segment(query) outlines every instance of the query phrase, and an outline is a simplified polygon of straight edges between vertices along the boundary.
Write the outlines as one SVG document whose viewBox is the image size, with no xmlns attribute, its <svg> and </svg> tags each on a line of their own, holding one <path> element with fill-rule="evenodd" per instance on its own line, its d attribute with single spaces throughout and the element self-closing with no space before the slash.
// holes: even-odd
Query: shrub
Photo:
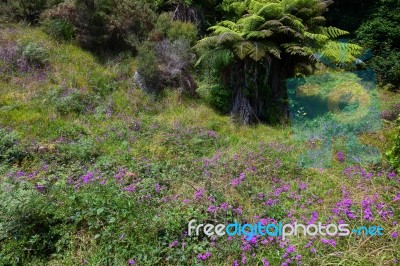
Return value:
<svg viewBox="0 0 400 266">
<path fill-rule="evenodd" d="M 96 73 L 92 73 L 89 80 L 89 84 L 92 88 L 94 93 L 101 97 L 109 95 L 116 89 L 116 83 L 111 76 L 110 76 L 104 74 Z"/>
<path fill-rule="evenodd" d="M 386 110 L 382 111 L 382 118 L 389 121 L 393 121 L 397 119 L 397 118 L 400 114 L 400 104 L 394 104 L 390 110 Z"/>
<path fill-rule="evenodd" d="M 72 24 L 74 25 L 76 20 L 76 11 L 77 13 L 76 7 L 73 0 L 69 0 L 61 2 L 57 5 L 55 5 L 45 11 L 41 16 L 41 20 L 45 22 L 45 21 L 50 20 L 58 20 L 67 21 Z"/>
<path fill-rule="evenodd" d="M 54 203 L 41 195 L 32 184 L 26 183 L 16 184 L 2 183 L 0 190 L 0 206 L 2 210 L 0 217 L 0 235 L 2 236 L 0 248 L 0 265 L 19 265 L 32 263 L 32 257 L 45 258 L 56 252 L 56 243 L 62 237 L 58 230 L 59 222 L 53 214 L 57 211 L 54 207 Z"/>
<path fill-rule="evenodd" d="M 37 66 L 44 66 L 48 61 L 48 53 L 46 49 L 46 48 L 39 44 L 33 42 L 29 42 L 24 44 L 21 46 L 21 53 L 22 55 L 30 65 Z"/>
<path fill-rule="evenodd" d="M 363 23 L 357 31 L 357 37 L 363 45 L 373 50 L 374 56 L 367 64 L 376 70 L 382 83 L 390 83 L 397 87 L 400 82 L 400 45 L 399 47 L 400 39 L 400 18 L 399 14 L 400 10 L 397 0 L 392 0 L 382 1 L 376 1 L 375 8 L 372 10 L 370 18 Z"/>
<path fill-rule="evenodd" d="M 195 54 L 191 53 L 188 41 L 181 39 L 173 41 L 166 39 L 155 44 L 147 43 L 140 47 L 137 59 L 138 61 L 138 72 L 144 80 L 145 86 L 151 91 L 158 91 L 166 87 L 180 88 L 181 90 L 194 94 L 197 87 L 196 83 L 190 72 L 192 66 L 195 58 Z"/>
<path fill-rule="evenodd" d="M 18 71 L 25 73 L 31 73 L 36 68 L 41 68 L 45 66 L 48 61 L 48 53 L 45 47 L 39 44 L 31 42 L 20 44 L 14 41 L 5 40 L 0 38 L 0 69 L 2 73 L 14 73 Z"/>
<path fill-rule="evenodd" d="M 397 122 L 398 120 L 397 134 L 394 139 L 394 145 L 386 154 L 391 165 L 396 169 L 400 171 L 400 117 L 399 115 Z"/>
<path fill-rule="evenodd" d="M 169 40 L 174 41 L 179 39 L 183 39 L 187 41 L 192 45 L 196 42 L 197 34 L 198 34 L 197 29 L 195 25 L 191 23 L 172 19 L 172 13 L 162 13 L 158 18 L 155 26 L 155 30 L 152 34 L 153 36 L 157 36 L 161 34 L 164 38 L 168 38 Z"/>
<path fill-rule="evenodd" d="M 1 4 L 2 10 L 0 11 L 6 18 L 10 19 L 10 18 L 18 20 L 24 20 L 30 23 L 35 24 L 39 22 L 40 15 L 48 8 L 58 4 L 64 0 L 5 0 L 3 4 Z"/>
<path fill-rule="evenodd" d="M 72 88 L 74 89 L 65 90 L 61 89 L 55 89 L 54 91 L 50 92 L 49 98 L 52 103 L 60 114 L 65 115 L 71 113 L 81 113 L 85 110 L 85 106 L 83 102 L 83 97 L 81 93 L 76 89 Z"/>
<path fill-rule="evenodd" d="M 214 86 L 210 86 L 210 104 L 215 107 L 216 107 L 216 109 L 222 112 L 226 112 L 230 109 L 230 104 L 229 100 L 231 97 L 231 91 L 225 88 L 220 85 L 212 85 Z"/>
<path fill-rule="evenodd" d="M 20 146 L 18 140 L 19 139 L 17 133 L 13 131 L 10 132 L 2 128 L 0 128 L 0 164 L 3 163 L 11 163 L 16 162 L 20 160 L 25 156 L 23 150 Z"/>
<path fill-rule="evenodd" d="M 75 29 L 72 23 L 66 20 L 56 18 L 54 19 L 48 19 L 44 21 L 42 25 L 43 25 L 45 32 L 54 37 L 58 39 L 62 39 L 68 41 L 74 39 L 75 35 Z"/>
<path fill-rule="evenodd" d="M 143 80 L 140 85 L 144 89 L 148 92 L 154 92 L 158 91 L 162 89 L 159 78 L 160 74 L 157 65 L 157 59 L 153 44 L 149 42 L 145 42 L 145 43 L 141 45 L 138 49 L 138 54 L 136 59 L 137 65 L 137 71 L 140 75 Z"/>
<path fill-rule="evenodd" d="M 91 161 L 97 158 L 100 154 L 97 143 L 93 139 L 86 137 L 82 137 L 77 140 L 72 142 L 60 144 L 58 148 L 57 148 L 59 152 L 58 159 L 65 162 L 76 161 L 80 162 L 87 161 Z"/>
<path fill-rule="evenodd" d="M 77 38 L 79 42 L 83 47 L 99 51 L 104 51 L 108 49 L 113 50 L 120 50 L 135 49 L 141 41 L 144 41 L 148 33 L 153 29 L 154 13 L 146 1 L 112 0 L 100 1 L 86 0 L 76 2 L 76 18 Z"/>
<path fill-rule="evenodd" d="M 17 15 L 21 18 L 26 20 L 32 23 L 37 23 L 40 15 L 46 8 L 47 4 L 47 0 L 15 0 L 17 1 L 13 1 L 13 4 L 16 9 Z"/>
</svg>

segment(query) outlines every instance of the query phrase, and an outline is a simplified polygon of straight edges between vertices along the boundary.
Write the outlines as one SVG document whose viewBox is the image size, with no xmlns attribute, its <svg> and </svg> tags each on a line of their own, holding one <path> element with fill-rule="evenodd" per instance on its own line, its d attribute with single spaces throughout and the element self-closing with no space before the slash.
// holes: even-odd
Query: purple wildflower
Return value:
<svg viewBox="0 0 400 266">
<path fill-rule="evenodd" d="M 263 266 L 269 266 L 269 261 L 265 258 L 262 259 Z"/>
<path fill-rule="evenodd" d="M 211 138 L 215 138 L 217 136 L 216 132 L 211 130 L 211 131 L 208 132 L 208 136 Z"/>
<path fill-rule="evenodd" d="M 367 221 L 372 221 L 373 219 L 371 208 L 372 200 L 368 198 L 367 198 L 362 201 L 362 206 L 364 210 L 364 219 Z"/>
<path fill-rule="evenodd" d="M 352 211 L 351 210 L 352 204 L 352 200 L 349 198 L 344 198 L 340 203 L 339 201 L 336 205 L 336 208 L 333 209 L 333 212 L 337 215 L 341 214 L 339 213 L 344 213 L 347 217 L 352 219 L 356 218 Z"/>
<path fill-rule="evenodd" d="M 215 202 L 215 201 L 214 197 L 210 195 L 208 198 L 208 199 L 211 203 Z"/>
<path fill-rule="evenodd" d="M 388 173 L 388 178 L 391 179 L 395 178 L 396 177 L 396 173 L 395 172 L 392 172 Z"/>
<path fill-rule="evenodd" d="M 198 201 L 202 198 L 205 190 L 202 188 L 198 190 L 197 190 L 194 196 L 195 200 Z"/>
<path fill-rule="evenodd" d="M 336 245 L 336 241 L 332 239 L 329 240 L 329 239 L 322 238 L 321 241 L 322 243 L 330 245 L 333 247 L 337 246 Z"/>
<path fill-rule="evenodd" d="M 134 192 L 136 189 L 136 185 L 134 184 L 132 184 L 124 188 L 125 191 L 130 192 Z"/>
<path fill-rule="evenodd" d="M 43 185 L 37 185 L 35 186 L 38 191 L 42 193 L 45 191 L 45 186 Z"/>
<path fill-rule="evenodd" d="M 88 172 L 88 173 L 84 175 L 81 177 L 82 181 L 86 184 L 90 182 L 94 177 L 94 176 L 93 172 Z"/>
<path fill-rule="evenodd" d="M 172 248 L 178 245 L 179 242 L 176 240 L 174 241 L 169 244 L 169 248 Z"/>
<path fill-rule="evenodd" d="M 311 216 L 311 218 L 308 223 L 308 225 L 313 224 L 315 224 L 318 219 L 318 212 L 313 212 Z"/>
<path fill-rule="evenodd" d="M 155 185 L 155 190 L 158 194 L 161 190 L 161 187 L 157 182 Z"/>
<path fill-rule="evenodd" d="M 224 204 L 223 202 L 220 206 L 223 210 L 227 210 L 228 208 L 228 204 L 224 202 Z"/>
<path fill-rule="evenodd" d="M 203 254 L 198 254 L 197 259 L 200 261 L 204 261 L 210 257 L 211 255 L 212 254 L 208 251 Z"/>
<path fill-rule="evenodd" d="M 397 194 L 393 199 L 393 201 L 400 201 L 400 192 L 398 193 Z"/>
<path fill-rule="evenodd" d="M 299 186 L 300 191 L 301 190 L 305 190 L 307 188 L 307 184 L 302 182 L 301 182 Z"/>
<path fill-rule="evenodd" d="M 244 253 L 242 253 L 242 257 L 241 260 L 242 264 L 246 264 L 247 263 L 247 259 Z"/>
<path fill-rule="evenodd" d="M 212 205 L 208 207 L 207 211 L 210 213 L 215 213 L 217 211 L 217 207 Z"/>
<path fill-rule="evenodd" d="M 287 253 L 291 253 L 295 251 L 295 249 L 293 245 L 289 245 L 289 246 L 286 250 Z"/>
<path fill-rule="evenodd" d="M 340 162 L 344 162 L 345 160 L 345 156 L 343 152 L 341 151 L 340 150 L 337 154 L 337 160 Z"/>
<path fill-rule="evenodd" d="M 232 186 L 235 187 L 239 186 L 241 183 L 245 181 L 245 173 L 241 172 L 243 173 L 240 173 L 239 177 L 232 180 L 231 183 Z"/>
</svg>

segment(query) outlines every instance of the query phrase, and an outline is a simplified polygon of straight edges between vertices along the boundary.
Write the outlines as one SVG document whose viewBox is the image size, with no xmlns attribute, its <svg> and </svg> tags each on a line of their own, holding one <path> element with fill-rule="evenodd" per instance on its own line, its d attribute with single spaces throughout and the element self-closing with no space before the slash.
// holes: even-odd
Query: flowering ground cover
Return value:
<svg viewBox="0 0 400 266">
<path fill-rule="evenodd" d="M 123 55 L 105 62 L 69 43 L 57 43 L 37 28 L 9 25 L 0 29 L 0 206 L 0 265 L 383 265 L 397 265 L 400 259 L 400 177 L 385 160 L 375 165 L 350 164 L 341 139 L 336 140 L 332 151 L 334 167 L 326 169 L 306 169 L 298 167 L 297 156 L 314 143 L 299 143 L 292 140 L 290 126 L 242 126 L 217 113 L 200 99 L 188 98 L 178 92 L 168 90 L 157 96 L 146 94 L 133 85 L 134 59 Z M 383 236 L 352 235 L 348 237 L 301 236 L 288 238 L 255 236 L 249 240 L 242 236 L 226 237 L 188 236 L 187 225 L 192 218 L 204 223 L 258 223 L 265 224 L 277 222 L 310 224 L 320 222 L 325 223 L 348 224 L 352 227 L 378 225 L 384 228 Z M 392 117 L 400 101 L 400 95 L 382 90 L 380 94 L 384 120 L 382 131 L 361 136 L 362 141 L 379 148 L 383 154 L 391 147 L 395 126 Z"/>
</svg>

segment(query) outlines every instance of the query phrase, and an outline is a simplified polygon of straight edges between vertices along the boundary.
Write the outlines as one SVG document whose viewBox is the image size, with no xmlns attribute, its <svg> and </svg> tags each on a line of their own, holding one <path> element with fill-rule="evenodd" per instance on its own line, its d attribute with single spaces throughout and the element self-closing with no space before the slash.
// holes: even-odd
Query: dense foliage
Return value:
<svg viewBox="0 0 400 266">
<path fill-rule="evenodd" d="M 395 134 L 394 141 L 394 145 L 387 153 L 387 155 L 392 166 L 399 171 L 400 171 L 400 115 L 397 120 L 398 125 L 397 127 L 397 131 Z"/>
<path fill-rule="evenodd" d="M 310 1 L 224 1 L 225 9 L 232 13 L 232 20 L 226 20 L 210 28 L 213 32 L 212 36 L 203 38 L 197 45 L 197 49 L 202 53 L 199 63 L 205 62 L 206 68 L 217 68 L 213 73 L 218 75 L 211 77 L 214 81 L 232 92 L 232 100 L 230 104 L 231 113 L 237 116 L 246 124 L 256 121 L 267 120 L 278 113 L 284 114 L 285 86 L 284 82 L 288 77 L 293 77 L 297 66 L 310 64 L 322 58 L 334 64 L 356 62 L 355 55 L 359 55 L 362 48 L 354 44 L 334 41 L 334 39 L 349 33 L 334 27 L 322 27 L 325 19 L 322 15 L 332 1 Z M 225 66 L 220 64 L 225 60 Z M 211 82 L 211 87 L 215 86 Z"/>
<path fill-rule="evenodd" d="M 390 83 L 390 88 L 398 89 L 400 82 L 400 6 L 397 0 L 382 1 L 382 0 L 377 2 L 370 15 L 363 23 L 357 31 L 357 37 L 364 46 L 372 50 L 374 56 L 368 62 L 368 66 L 369 66 L 376 70 L 379 75 L 380 80 L 383 84 Z"/>
<path fill-rule="evenodd" d="M 187 92 L 194 95 L 197 87 L 196 83 L 191 73 L 195 57 L 190 47 L 195 43 L 197 35 L 197 29 L 192 23 L 173 20 L 172 14 L 168 13 L 162 13 L 157 20 L 154 30 L 150 33 L 148 41 L 142 44 L 138 52 L 137 61 L 138 63 L 137 68 L 136 80 L 143 88 L 149 92 L 160 92 L 163 88 L 170 87 L 178 88 L 183 91 Z"/>
</svg>

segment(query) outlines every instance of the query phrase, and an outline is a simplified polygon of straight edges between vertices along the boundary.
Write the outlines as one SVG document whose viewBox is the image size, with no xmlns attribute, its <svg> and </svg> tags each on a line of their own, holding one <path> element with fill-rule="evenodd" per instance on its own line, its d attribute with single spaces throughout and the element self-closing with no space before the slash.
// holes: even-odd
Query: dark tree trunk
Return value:
<svg viewBox="0 0 400 266">
<path fill-rule="evenodd" d="M 286 103 L 287 96 L 285 83 L 287 78 L 292 77 L 294 73 L 294 59 L 290 56 L 283 56 L 282 59 L 266 60 L 262 63 L 247 59 L 243 60 L 239 60 L 229 69 L 230 77 L 227 81 L 226 75 L 222 75 L 225 86 L 232 88 L 232 99 L 231 114 L 245 124 L 249 124 L 262 121 L 269 122 L 276 122 L 281 120 L 281 118 L 288 115 Z"/>
</svg>

